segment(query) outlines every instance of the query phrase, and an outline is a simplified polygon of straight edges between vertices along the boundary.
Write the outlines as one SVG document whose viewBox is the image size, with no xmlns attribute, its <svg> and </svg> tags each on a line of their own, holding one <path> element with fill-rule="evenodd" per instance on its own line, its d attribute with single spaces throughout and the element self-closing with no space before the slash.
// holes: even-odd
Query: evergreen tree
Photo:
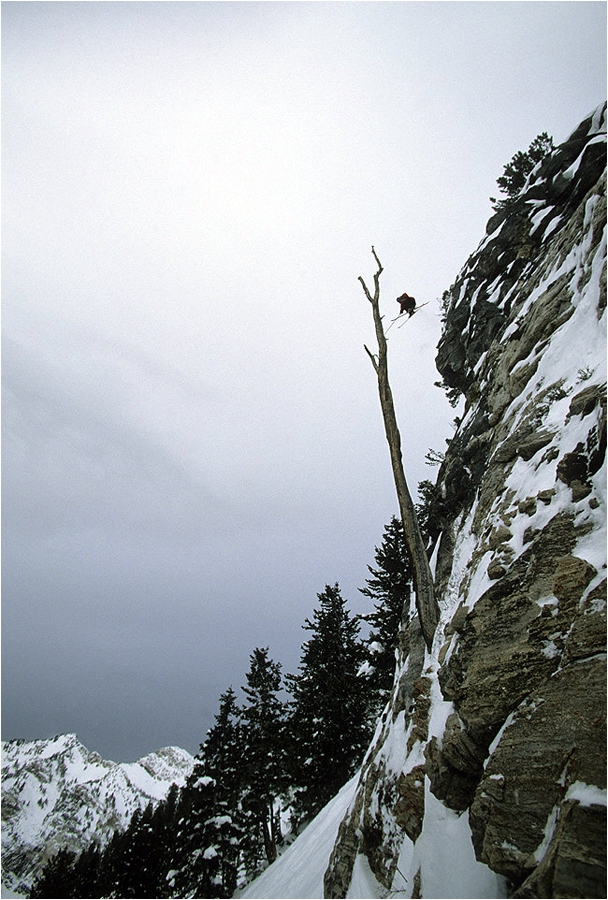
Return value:
<svg viewBox="0 0 608 900">
<path fill-rule="evenodd" d="M 125 862 L 128 847 L 133 838 L 136 823 L 140 815 L 140 810 L 135 811 L 125 831 L 116 831 L 103 849 L 98 870 L 98 895 L 104 897 L 118 897 L 123 895 L 122 884 L 124 878 Z"/>
<path fill-rule="evenodd" d="M 175 840 L 174 829 L 179 793 L 177 786 L 173 785 L 165 799 L 154 808 L 148 806 L 141 815 L 137 832 L 131 845 L 132 863 L 130 873 L 133 896 L 141 898 L 160 898 L 173 896 L 168 890 L 166 879 L 167 872 L 171 870 L 181 855 L 181 848 Z"/>
<path fill-rule="evenodd" d="M 73 874 L 77 856 L 74 852 L 63 849 L 50 857 L 43 870 L 31 888 L 29 896 L 33 898 L 69 898 L 75 895 L 71 893 L 74 879 Z"/>
<path fill-rule="evenodd" d="M 238 707 L 234 690 L 230 686 L 220 697 L 220 703 L 214 726 L 208 732 L 204 743 L 200 745 L 200 765 L 205 774 L 221 783 L 226 796 L 224 801 L 230 809 L 236 809 L 242 780 L 242 754 L 243 726 L 241 720 L 241 712 Z"/>
<path fill-rule="evenodd" d="M 198 897 L 213 898 L 231 896 L 223 891 L 219 874 L 220 862 L 214 841 L 216 834 L 214 826 L 216 804 L 215 783 L 213 779 L 202 774 L 202 767 L 196 766 L 183 791 L 177 808 L 176 823 L 174 831 L 175 852 L 172 864 L 165 877 L 168 887 L 172 889 L 171 897 Z"/>
<path fill-rule="evenodd" d="M 70 897 L 85 898 L 95 898 L 101 896 L 98 886 L 100 859 L 101 855 L 96 845 L 91 845 L 84 850 L 76 860 L 72 868 L 72 883 L 70 889 L 70 893 L 66 895 Z"/>
<path fill-rule="evenodd" d="M 102 851 L 93 843 L 78 856 L 62 851 L 50 860 L 33 889 L 32 896 L 90 898 L 161 898 L 174 896 L 165 878 L 175 856 L 174 826 L 176 802 L 180 790 L 174 784 L 165 800 L 154 809 L 151 804 L 144 810 L 135 810 L 125 831 L 116 831 Z"/>
<path fill-rule="evenodd" d="M 243 756 L 243 731 L 234 691 L 230 687 L 220 698 L 220 707 L 213 726 L 201 746 L 198 761 L 183 790 L 177 824 L 177 842 L 182 849 L 180 862 L 176 863 L 172 878 L 174 886 L 179 888 L 181 896 L 212 897 L 231 897 L 236 887 L 239 864 L 240 848 L 244 834 L 241 807 Z"/>
<path fill-rule="evenodd" d="M 156 846 L 152 848 L 156 858 L 153 864 L 155 873 L 154 884 L 156 884 L 157 897 L 174 897 L 173 891 L 168 883 L 167 875 L 177 864 L 181 857 L 181 848 L 176 839 L 179 805 L 183 789 L 173 784 L 164 800 L 159 803 L 154 812 L 152 824 L 153 833 L 157 839 Z"/>
<path fill-rule="evenodd" d="M 93 881 L 96 892 L 83 895 L 127 898 L 156 896 L 149 892 L 147 873 L 147 853 L 142 853 L 143 835 L 148 835 L 152 814 L 152 806 L 144 810 L 137 809 L 133 814 L 125 831 L 115 833 L 103 852 L 97 872 L 89 871 L 89 887 Z M 85 878 L 86 850 L 77 861 L 76 873 L 81 881 Z"/>
<path fill-rule="evenodd" d="M 286 704 L 278 697 L 282 687 L 281 665 L 268 658 L 268 648 L 256 648 L 250 658 L 250 669 L 246 676 L 247 684 L 242 688 L 248 701 L 242 710 L 243 734 L 243 777 L 242 810 L 247 823 L 243 841 L 244 858 L 248 874 L 251 878 L 267 864 L 273 862 L 277 854 L 277 846 L 282 840 L 280 821 L 280 799 L 288 787 L 285 744 Z"/>
<path fill-rule="evenodd" d="M 507 199 L 497 201 L 495 197 L 490 198 L 495 210 L 507 209 L 524 186 L 528 176 L 534 167 L 554 149 L 553 138 L 544 131 L 532 141 L 527 152 L 519 151 L 514 155 L 509 163 L 505 165 L 503 175 L 497 179 L 497 184 L 501 192 L 507 194 Z"/>
<path fill-rule="evenodd" d="M 412 587 L 412 571 L 401 520 L 394 516 L 385 528 L 381 546 L 375 548 L 375 560 L 378 568 L 367 567 L 372 577 L 366 580 L 367 587 L 360 589 L 361 593 L 375 602 L 373 612 L 359 617 L 370 625 L 372 630 L 366 642 L 371 666 L 370 685 L 374 695 L 373 699 L 374 713 L 386 703 L 392 686 L 395 669 L 395 655 L 398 644 L 400 629 L 406 624 Z"/>
<path fill-rule="evenodd" d="M 418 489 L 419 501 L 416 505 L 416 510 L 422 532 L 427 542 L 427 546 L 432 546 L 441 530 L 441 522 L 440 515 L 438 510 L 440 497 L 440 493 L 436 484 L 429 480 L 424 480 L 418 483 Z"/>
<path fill-rule="evenodd" d="M 313 620 L 306 619 L 303 629 L 313 632 L 311 638 L 303 644 L 298 676 L 290 676 L 290 689 L 294 699 L 291 723 L 293 733 L 296 791 L 294 814 L 296 821 L 311 818 L 331 799 L 354 772 L 361 760 L 371 735 L 368 722 L 369 690 L 367 680 L 360 673 L 366 650 L 359 638 L 359 622 L 349 614 L 337 583 L 318 595 L 319 607 L 313 611 Z"/>
<path fill-rule="evenodd" d="M 212 842 L 217 848 L 219 863 L 218 877 L 223 892 L 215 896 L 231 897 L 236 888 L 239 864 L 239 850 L 244 834 L 243 818 L 241 810 L 241 797 L 243 786 L 243 727 L 235 693 L 231 686 L 220 698 L 220 707 L 213 727 L 208 733 L 200 754 L 203 772 L 214 781 L 214 805 L 215 815 L 211 824 L 215 830 Z"/>
</svg>

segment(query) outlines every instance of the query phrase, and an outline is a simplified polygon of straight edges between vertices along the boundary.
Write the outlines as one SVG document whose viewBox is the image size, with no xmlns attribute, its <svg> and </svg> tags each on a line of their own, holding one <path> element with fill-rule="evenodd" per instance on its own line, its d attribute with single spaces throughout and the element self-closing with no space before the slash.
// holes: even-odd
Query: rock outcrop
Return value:
<svg viewBox="0 0 608 900">
<path fill-rule="evenodd" d="M 604 897 L 606 893 L 606 334 L 606 105 L 585 119 L 568 140 L 536 166 L 519 195 L 489 220 L 485 237 L 444 298 L 444 328 L 436 364 L 449 392 L 462 394 L 465 410 L 440 468 L 429 521 L 433 531 L 435 586 L 442 614 L 431 652 L 425 648 L 415 614 L 403 635 L 392 695 L 362 767 L 357 793 L 341 825 L 325 876 L 325 896 L 346 898 L 357 858 L 363 853 L 382 891 L 399 890 L 401 896 L 475 896 L 432 892 L 436 872 L 423 849 L 444 822 L 444 842 L 465 827 L 489 896 L 540 897 Z M 436 868 L 446 847 L 438 846 Z"/>
<path fill-rule="evenodd" d="M 115 830 L 125 828 L 135 810 L 145 808 L 149 803 L 156 804 L 165 797 L 173 784 L 183 785 L 194 766 L 194 758 L 181 748 L 170 747 L 154 752 L 131 764 L 119 764 L 102 759 L 99 755 L 86 749 L 72 733 L 52 739 L 28 742 L 19 740 L 2 742 L 2 880 L 9 890 L 27 893 L 48 859 L 61 848 L 79 852 L 92 842 L 102 847 Z"/>
</svg>

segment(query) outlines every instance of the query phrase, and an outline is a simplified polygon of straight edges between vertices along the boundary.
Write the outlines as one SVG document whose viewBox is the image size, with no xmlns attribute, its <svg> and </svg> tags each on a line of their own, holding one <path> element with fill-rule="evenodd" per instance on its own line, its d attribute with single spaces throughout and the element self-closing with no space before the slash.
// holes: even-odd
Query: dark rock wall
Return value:
<svg viewBox="0 0 608 900">
<path fill-rule="evenodd" d="M 606 231 L 606 145 L 604 104 L 534 170 L 514 204 L 489 219 L 486 236 L 444 299 L 445 321 L 436 364 L 446 386 L 463 394 L 466 408 L 440 470 L 431 521 L 434 528 L 436 589 L 442 612 L 432 651 L 425 650 L 415 616 L 403 636 L 392 697 L 362 768 L 358 793 L 341 826 L 325 877 L 326 897 L 346 897 L 357 855 L 363 853 L 382 888 L 391 890 L 397 867 L 409 886 L 406 896 L 425 896 L 425 859 L 416 850 L 438 799 L 456 815 L 467 816 L 476 857 L 505 881 L 509 895 L 519 897 L 605 897 L 606 745 L 605 651 L 606 647 L 606 387 L 605 383 Z"/>
</svg>

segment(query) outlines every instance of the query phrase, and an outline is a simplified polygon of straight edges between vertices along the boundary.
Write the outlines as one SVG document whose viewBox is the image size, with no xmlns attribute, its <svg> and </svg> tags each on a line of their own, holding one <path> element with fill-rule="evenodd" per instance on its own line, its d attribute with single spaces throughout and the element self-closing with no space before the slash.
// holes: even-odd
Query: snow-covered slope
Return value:
<svg viewBox="0 0 608 900">
<path fill-rule="evenodd" d="M 445 299 L 445 322 L 436 363 L 447 387 L 465 397 L 464 413 L 441 466 L 429 522 L 436 540 L 432 561 L 441 616 L 431 651 L 426 648 L 412 603 L 409 626 L 402 635 L 393 692 L 355 784 L 330 803 L 280 860 L 246 890 L 249 897 L 606 897 L 606 860 L 606 457 L 606 105 L 586 118 L 568 139 L 533 170 L 519 196 L 490 220 L 484 240 L 469 259 Z M 349 804 L 336 832 L 321 886 L 319 872 L 325 863 L 339 805 Z"/>
<path fill-rule="evenodd" d="M 289 848 L 280 856 L 276 862 L 262 873 L 259 877 L 236 896 L 247 898 L 284 898 L 323 898 L 323 880 L 339 825 L 354 795 L 357 779 L 353 777 L 326 806 Z M 377 896 L 366 892 L 365 896 Z"/>
<path fill-rule="evenodd" d="M 147 755 L 135 763 L 119 764 L 104 760 L 97 754 L 86 749 L 72 733 L 41 741 L 11 741 L 2 743 L 2 881 L 11 890 L 26 891 L 46 860 L 60 848 L 80 849 L 93 840 L 102 846 L 115 829 L 125 826 L 135 810 L 158 802 L 166 796 L 172 784 L 182 785 L 193 768 L 194 760 L 187 752 L 176 747 L 169 747 Z"/>
<path fill-rule="evenodd" d="M 244 898 L 265 898 L 269 900 L 287 900 L 291 898 L 324 898 L 324 878 L 341 821 L 354 798 L 358 781 L 356 777 L 350 780 L 278 860 L 253 882 L 236 896 Z M 426 831 L 417 848 L 416 855 L 418 864 L 424 859 L 436 860 L 441 846 L 442 864 L 430 867 L 431 876 L 427 884 L 427 897 L 494 898 L 506 897 L 504 882 L 485 866 L 476 862 L 470 836 L 467 817 L 460 817 L 429 795 L 429 806 Z M 346 898 L 387 898 L 387 889 L 378 882 L 365 856 L 360 854 L 356 858 Z M 401 873 L 401 864 L 407 872 L 411 869 L 411 860 L 403 858 L 397 872 L 392 893 L 398 897 L 407 895 L 407 880 Z"/>
</svg>

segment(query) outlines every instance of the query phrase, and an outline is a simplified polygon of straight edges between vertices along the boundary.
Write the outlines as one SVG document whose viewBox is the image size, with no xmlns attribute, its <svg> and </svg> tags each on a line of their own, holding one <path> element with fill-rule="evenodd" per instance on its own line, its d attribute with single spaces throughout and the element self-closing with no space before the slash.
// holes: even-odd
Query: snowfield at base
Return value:
<svg viewBox="0 0 608 900">
<path fill-rule="evenodd" d="M 391 895 L 411 898 L 415 872 L 421 871 L 421 896 L 427 898 L 483 898 L 507 898 L 506 880 L 475 859 L 467 811 L 459 814 L 447 808 L 432 795 L 426 778 L 424 823 L 422 832 L 415 845 L 406 837 L 401 852 Z"/>
<path fill-rule="evenodd" d="M 426 898 L 462 898 L 491 900 L 507 897 L 506 881 L 476 860 L 471 840 L 467 812 L 460 815 L 446 808 L 431 793 L 426 784 L 426 812 L 422 834 L 415 845 L 405 839 L 392 889 L 389 893 L 375 878 L 364 855 L 358 854 L 347 898 L 354 900 L 374 900 L 390 896 L 406 898 L 412 895 L 414 874 L 420 867 L 422 880 L 422 895 Z M 323 879 L 335 841 L 339 825 L 354 796 L 357 780 L 356 775 L 318 815 L 282 856 L 236 896 L 243 898 L 264 898 L 270 900 L 313 900 L 324 897 Z"/>
</svg>

